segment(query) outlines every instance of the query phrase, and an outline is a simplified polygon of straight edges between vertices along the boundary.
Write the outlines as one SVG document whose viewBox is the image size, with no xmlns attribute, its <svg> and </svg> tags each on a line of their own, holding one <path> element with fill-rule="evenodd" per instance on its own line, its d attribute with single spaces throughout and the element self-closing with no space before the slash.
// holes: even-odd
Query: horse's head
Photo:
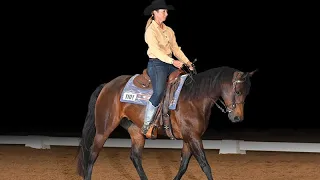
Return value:
<svg viewBox="0 0 320 180">
<path fill-rule="evenodd" d="M 222 93 L 221 95 L 226 105 L 226 109 L 228 113 L 228 118 L 233 122 L 241 122 L 244 118 L 244 105 L 246 97 L 249 93 L 251 84 L 250 82 L 250 78 L 257 70 L 250 72 L 242 72 L 238 71 L 234 72 L 232 82 L 224 83 L 222 87 Z"/>
</svg>

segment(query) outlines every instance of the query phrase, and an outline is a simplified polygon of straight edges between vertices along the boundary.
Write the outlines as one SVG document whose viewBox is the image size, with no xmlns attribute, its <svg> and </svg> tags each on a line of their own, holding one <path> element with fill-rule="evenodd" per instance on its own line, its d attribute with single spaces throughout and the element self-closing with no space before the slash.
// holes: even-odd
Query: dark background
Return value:
<svg viewBox="0 0 320 180">
<path fill-rule="evenodd" d="M 12 16 L 14 20 L 8 28 L 10 36 L 7 46 L 13 51 L 2 71 L 4 88 L 3 99 L 4 115 L 0 129 L 2 134 L 30 135 L 35 134 L 61 136 L 79 136 L 86 116 L 89 97 L 98 85 L 123 74 L 131 74 L 140 73 L 147 65 L 148 58 L 146 54 L 147 47 L 144 41 L 144 29 L 148 17 L 143 16 L 143 10 L 149 4 L 148 0 L 141 1 L 118 1 L 101 4 L 63 4 L 45 5 L 40 8 L 34 8 Z M 291 5 L 253 3 L 219 3 L 206 1 L 168 0 L 168 4 L 173 4 L 177 10 L 170 11 L 166 23 L 175 31 L 178 43 L 190 60 L 198 59 L 196 66 L 198 72 L 220 66 L 229 66 L 244 71 L 260 70 L 252 77 L 252 87 L 245 106 L 245 120 L 238 124 L 232 124 L 218 108 L 214 106 L 208 131 L 208 137 L 239 138 L 246 134 L 248 138 L 258 137 L 257 134 L 247 134 L 251 132 L 263 134 L 269 137 L 274 135 L 291 136 L 295 139 L 304 135 L 311 135 L 305 141 L 320 140 L 315 133 L 319 131 L 320 127 L 312 105 L 301 101 L 305 98 L 311 100 L 308 74 L 314 66 L 308 64 L 311 59 L 307 57 L 312 48 L 306 51 L 312 28 L 303 17 L 302 8 L 290 9 Z M 119 128 L 113 133 L 113 137 L 127 136 L 126 132 Z M 241 132 L 235 136 L 234 132 Z"/>
</svg>

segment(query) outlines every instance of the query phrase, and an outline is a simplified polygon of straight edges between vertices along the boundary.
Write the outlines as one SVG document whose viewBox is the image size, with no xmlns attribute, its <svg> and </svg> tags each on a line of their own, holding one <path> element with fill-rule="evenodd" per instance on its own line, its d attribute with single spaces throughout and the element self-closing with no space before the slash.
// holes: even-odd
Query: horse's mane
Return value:
<svg viewBox="0 0 320 180">
<path fill-rule="evenodd" d="M 189 76 L 186 80 L 181 92 L 180 98 L 186 100 L 196 99 L 206 97 L 212 97 L 214 94 L 219 92 L 221 82 L 230 81 L 231 83 L 233 76 L 234 72 L 238 70 L 227 66 L 223 66 L 221 67 L 213 68 L 197 74 L 193 76 L 194 82 Z"/>
</svg>

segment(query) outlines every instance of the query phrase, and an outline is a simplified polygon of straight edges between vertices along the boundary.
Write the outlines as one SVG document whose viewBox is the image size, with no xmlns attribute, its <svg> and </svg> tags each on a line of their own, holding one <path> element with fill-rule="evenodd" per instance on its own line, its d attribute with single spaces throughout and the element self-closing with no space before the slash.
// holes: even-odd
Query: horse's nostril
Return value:
<svg viewBox="0 0 320 180">
<path fill-rule="evenodd" d="M 234 119 L 236 121 L 240 121 L 240 117 L 239 116 L 235 116 Z"/>
</svg>

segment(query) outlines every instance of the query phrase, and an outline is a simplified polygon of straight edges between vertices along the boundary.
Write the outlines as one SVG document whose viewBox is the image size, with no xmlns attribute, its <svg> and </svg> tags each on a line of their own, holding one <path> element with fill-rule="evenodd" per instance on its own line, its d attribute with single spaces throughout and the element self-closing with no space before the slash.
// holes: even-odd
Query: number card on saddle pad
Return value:
<svg viewBox="0 0 320 180">
<path fill-rule="evenodd" d="M 135 77 L 139 75 L 140 74 L 135 74 L 137 75 L 132 76 L 129 80 L 124 88 L 120 98 L 120 101 L 123 102 L 136 104 L 143 105 L 147 105 L 147 103 L 153 92 L 153 90 L 151 89 L 142 89 L 134 85 L 133 80 Z M 185 74 L 180 77 L 179 87 L 178 85 L 178 87 L 174 93 L 173 101 L 171 103 L 170 101 L 169 108 L 170 110 L 174 110 L 176 107 L 179 96 L 180 93 L 183 85 L 188 74 Z"/>
</svg>

